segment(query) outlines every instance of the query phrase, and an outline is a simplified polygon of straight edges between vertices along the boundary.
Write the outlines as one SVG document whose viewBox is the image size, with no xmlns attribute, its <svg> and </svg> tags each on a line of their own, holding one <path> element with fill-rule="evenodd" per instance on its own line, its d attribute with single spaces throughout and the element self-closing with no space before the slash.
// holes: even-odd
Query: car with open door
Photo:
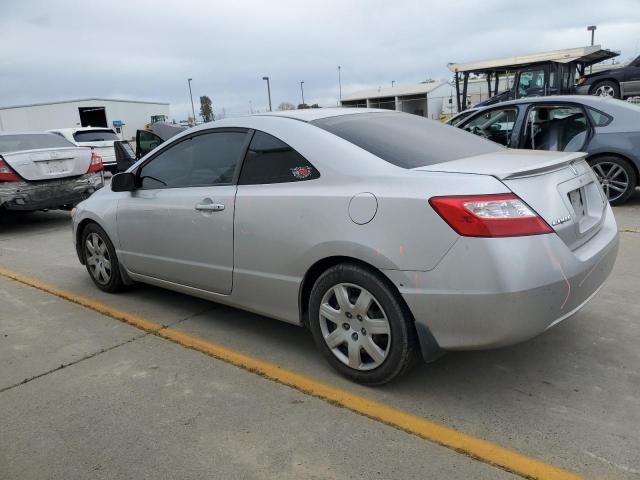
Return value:
<svg viewBox="0 0 640 480">
<path fill-rule="evenodd" d="M 65 139 L 51 133 L 35 132 L 2 132 L 0 136 L 0 213 L 11 211 L 20 211 L 25 212 L 48 209 L 69 208 L 88 197 L 103 186 L 103 168 L 100 156 L 89 148 L 76 146 Z"/>
<path fill-rule="evenodd" d="M 135 150 L 132 148 L 130 143 L 126 141 L 118 141 L 114 142 L 114 146 L 116 161 L 116 168 L 117 172 L 124 172 L 133 165 L 136 161 L 156 148 L 169 139 L 187 129 L 188 128 L 181 125 L 161 121 L 150 124 L 145 130 L 136 130 Z"/>
<path fill-rule="evenodd" d="M 114 293 L 137 281 L 200 297 L 308 328 L 320 352 L 333 367 L 352 380 L 371 385 L 382 384 L 407 371 L 420 356 L 430 362 L 444 351 L 494 348 L 527 340 L 575 314 L 596 294 L 614 266 L 619 236 L 611 208 L 583 153 L 513 150 L 436 121 L 396 111 L 352 108 L 322 108 L 280 112 L 225 119 L 191 128 L 163 143 L 123 173 L 113 176 L 110 186 L 78 205 L 72 215 L 77 256 L 98 289 Z"/>
<path fill-rule="evenodd" d="M 575 95 L 564 96 L 525 98 L 480 108 L 454 126 L 511 148 L 571 152 L 581 151 L 587 153 L 586 159 L 595 172 L 610 203 L 614 205 L 622 204 L 631 196 L 638 184 L 640 165 L 640 106 L 611 98 Z"/>
</svg>

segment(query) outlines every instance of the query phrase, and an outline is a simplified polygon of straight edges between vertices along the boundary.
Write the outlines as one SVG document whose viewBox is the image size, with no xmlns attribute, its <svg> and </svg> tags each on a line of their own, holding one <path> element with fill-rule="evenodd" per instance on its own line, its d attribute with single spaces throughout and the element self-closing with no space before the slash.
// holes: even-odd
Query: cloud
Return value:
<svg viewBox="0 0 640 480">
<path fill-rule="evenodd" d="M 0 45 L 0 105 L 6 105 L 85 97 L 112 97 L 168 101 L 175 119 L 185 118 L 190 110 L 186 78 L 191 77 L 195 102 L 203 94 L 212 98 L 217 113 L 224 108 L 228 114 L 246 114 L 251 100 L 254 109 L 267 109 L 265 74 L 271 78 L 272 103 L 300 102 L 300 81 L 304 81 L 306 102 L 335 106 L 338 95 L 337 64 L 342 66 L 342 91 L 345 96 L 359 88 L 418 82 L 427 78 L 450 78 L 446 62 L 465 61 L 584 45 L 590 41 L 585 25 L 597 24 L 596 41 L 606 48 L 621 50 L 623 59 L 639 54 L 640 11 L 635 0 L 610 0 L 604 9 L 601 2 L 582 0 L 578 9 L 575 3 L 540 0 L 536 3 L 501 0 L 395 1 L 366 0 L 246 1 L 239 2 L 203 1 L 36 1 L 27 0 L 0 6 L 0 28 L 4 40 Z"/>
</svg>

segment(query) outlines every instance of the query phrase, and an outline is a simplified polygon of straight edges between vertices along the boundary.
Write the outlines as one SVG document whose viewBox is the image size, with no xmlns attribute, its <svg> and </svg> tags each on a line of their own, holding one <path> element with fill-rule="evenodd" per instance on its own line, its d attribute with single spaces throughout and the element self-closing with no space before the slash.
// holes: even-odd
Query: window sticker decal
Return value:
<svg viewBox="0 0 640 480">
<path fill-rule="evenodd" d="M 299 167 L 292 168 L 291 171 L 293 176 L 297 179 L 305 179 L 309 177 L 312 173 L 312 168 L 308 166 L 297 166 Z"/>
</svg>

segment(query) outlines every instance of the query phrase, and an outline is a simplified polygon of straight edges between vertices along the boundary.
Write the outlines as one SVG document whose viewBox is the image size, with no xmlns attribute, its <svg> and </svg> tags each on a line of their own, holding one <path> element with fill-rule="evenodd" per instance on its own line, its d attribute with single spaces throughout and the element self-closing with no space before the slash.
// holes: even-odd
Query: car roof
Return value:
<svg viewBox="0 0 640 480">
<path fill-rule="evenodd" d="M 113 131 L 113 129 L 109 127 L 72 127 L 70 128 L 62 128 L 50 129 L 46 131 L 49 132 L 57 132 L 74 133 L 80 131 L 103 130 L 108 130 Z"/>
<path fill-rule="evenodd" d="M 0 136 L 19 135 L 54 135 L 53 133 L 46 131 L 2 131 L 1 133 L 0 131 Z"/>
<path fill-rule="evenodd" d="M 255 114 L 252 116 L 273 116 L 284 117 L 309 122 L 319 119 L 331 117 L 367 113 L 391 113 L 395 112 L 394 110 L 363 108 L 335 107 L 328 108 L 311 108 L 270 112 Z"/>
<path fill-rule="evenodd" d="M 476 107 L 480 110 L 492 108 L 507 105 L 513 105 L 535 103 L 571 102 L 578 103 L 598 108 L 600 107 L 605 108 L 607 104 L 611 104 L 612 100 L 617 100 L 607 97 L 589 95 L 552 95 L 550 96 L 526 97 L 518 99 L 505 101 L 480 107 Z"/>
</svg>

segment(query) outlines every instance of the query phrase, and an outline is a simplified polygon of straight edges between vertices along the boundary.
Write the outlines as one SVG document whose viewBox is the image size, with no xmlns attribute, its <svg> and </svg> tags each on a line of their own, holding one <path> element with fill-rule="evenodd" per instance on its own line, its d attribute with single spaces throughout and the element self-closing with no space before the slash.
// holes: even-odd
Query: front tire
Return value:
<svg viewBox="0 0 640 480">
<path fill-rule="evenodd" d="M 87 270 L 91 278 L 97 287 L 102 290 L 109 293 L 115 293 L 120 291 L 124 288 L 124 283 L 120 271 L 119 264 L 114 247 L 107 234 L 100 226 L 95 223 L 90 223 L 85 227 L 81 237 L 82 250 Z"/>
<path fill-rule="evenodd" d="M 419 351 L 417 336 L 410 312 L 398 297 L 397 293 L 377 274 L 356 264 L 339 264 L 325 271 L 317 280 L 311 292 L 309 304 L 309 326 L 317 347 L 329 363 L 341 374 L 358 383 L 369 385 L 380 385 L 388 382 L 407 371 L 413 365 Z"/>
<path fill-rule="evenodd" d="M 591 95 L 597 96 L 610 97 L 620 99 L 620 90 L 619 85 L 615 82 L 609 80 L 605 80 L 595 84 L 590 91 Z"/>
<path fill-rule="evenodd" d="M 607 156 L 599 157 L 589 162 L 597 177 L 611 205 L 619 205 L 627 201 L 634 191 L 637 184 L 637 178 L 635 170 L 627 161 L 617 157 Z"/>
</svg>

